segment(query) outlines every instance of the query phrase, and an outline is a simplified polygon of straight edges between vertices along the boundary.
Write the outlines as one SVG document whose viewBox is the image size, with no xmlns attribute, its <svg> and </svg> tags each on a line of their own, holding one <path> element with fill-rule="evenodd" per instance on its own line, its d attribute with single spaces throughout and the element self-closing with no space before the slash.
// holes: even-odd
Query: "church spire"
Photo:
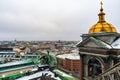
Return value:
<svg viewBox="0 0 120 80">
<path fill-rule="evenodd" d="M 100 12 L 98 15 L 99 16 L 99 20 L 98 23 L 105 22 L 105 17 L 104 19 L 105 13 L 103 11 L 103 4 L 101 0 L 100 5 L 101 5 Z"/>
</svg>

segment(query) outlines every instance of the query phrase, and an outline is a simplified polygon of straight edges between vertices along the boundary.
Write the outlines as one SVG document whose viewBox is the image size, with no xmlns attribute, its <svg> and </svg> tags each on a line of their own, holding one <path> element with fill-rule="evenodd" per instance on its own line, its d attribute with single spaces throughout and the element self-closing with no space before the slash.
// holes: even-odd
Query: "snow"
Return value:
<svg viewBox="0 0 120 80">
<path fill-rule="evenodd" d="M 120 37 L 119 39 L 114 42 L 113 42 L 111 46 L 116 49 L 120 49 Z"/>
<path fill-rule="evenodd" d="M 74 60 L 80 60 L 80 56 L 78 55 L 70 55 L 66 57 L 66 58 Z"/>
<path fill-rule="evenodd" d="M 34 78 L 39 77 L 43 74 L 48 73 L 48 75 L 52 75 L 50 76 L 58 80 L 62 80 L 58 77 L 54 77 L 54 73 L 50 72 L 52 71 L 44 70 L 46 71 L 41 71 L 31 75 L 22 77 L 23 78 L 15 79 L 18 80 L 28 80 Z"/>
<path fill-rule="evenodd" d="M 66 58 L 74 60 L 80 60 L 80 55 L 79 57 L 78 53 L 69 53 L 71 54 L 67 54 L 57 55 L 56 57 L 64 59 Z"/>
</svg>

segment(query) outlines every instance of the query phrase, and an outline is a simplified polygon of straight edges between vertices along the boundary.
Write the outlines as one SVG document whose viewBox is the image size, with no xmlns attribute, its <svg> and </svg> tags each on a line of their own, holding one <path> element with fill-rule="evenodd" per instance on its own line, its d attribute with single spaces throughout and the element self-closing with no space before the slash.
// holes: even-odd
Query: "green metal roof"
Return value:
<svg viewBox="0 0 120 80">
<path fill-rule="evenodd" d="M 58 69 L 54 69 L 53 72 L 57 74 L 59 74 L 57 75 L 64 78 L 62 79 L 69 80 L 78 80 L 78 79 L 70 75 L 65 73 L 66 72 L 61 71 Z"/>
<path fill-rule="evenodd" d="M 27 68 L 35 66 L 36 65 L 30 64 L 32 65 L 23 66 L 12 68 L 12 67 L 9 69 L 0 70 L 0 73 L 10 71 L 16 70 L 20 69 Z"/>
<path fill-rule="evenodd" d="M 29 63 L 33 61 L 32 59 L 25 59 L 27 60 L 17 61 L 4 64 L 2 64 L 1 63 L 0 68 L 10 66 L 18 65 L 22 64 Z"/>
<path fill-rule="evenodd" d="M 89 38 L 98 44 L 106 48 L 111 49 L 112 47 L 108 44 L 94 37 L 91 37 Z"/>
</svg>

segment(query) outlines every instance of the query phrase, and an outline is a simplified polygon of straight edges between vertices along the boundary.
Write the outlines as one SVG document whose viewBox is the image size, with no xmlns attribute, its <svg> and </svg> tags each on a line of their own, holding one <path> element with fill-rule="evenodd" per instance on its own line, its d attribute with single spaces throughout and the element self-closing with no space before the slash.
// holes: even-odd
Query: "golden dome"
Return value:
<svg viewBox="0 0 120 80">
<path fill-rule="evenodd" d="M 106 32 L 117 32 L 116 28 L 111 24 L 107 23 L 104 18 L 105 13 L 103 12 L 102 3 L 101 1 L 101 6 L 100 13 L 98 15 L 99 17 L 99 21 L 89 29 L 89 33 L 93 33 Z"/>
</svg>

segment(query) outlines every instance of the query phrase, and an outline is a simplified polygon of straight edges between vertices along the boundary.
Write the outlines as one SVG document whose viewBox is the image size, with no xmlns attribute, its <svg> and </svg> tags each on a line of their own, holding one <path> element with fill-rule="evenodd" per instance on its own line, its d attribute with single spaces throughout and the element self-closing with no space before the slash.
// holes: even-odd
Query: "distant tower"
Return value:
<svg viewBox="0 0 120 80">
<path fill-rule="evenodd" d="M 17 42 L 16 38 L 15 37 L 14 42 Z"/>
<path fill-rule="evenodd" d="M 94 77 L 103 72 L 107 69 L 111 67 L 115 64 L 120 61 L 120 34 L 118 33 L 117 32 L 116 28 L 111 24 L 106 22 L 105 19 L 105 13 L 103 11 L 103 4 L 101 1 L 101 4 L 100 13 L 98 14 L 99 18 L 98 22 L 90 28 L 88 34 L 82 34 L 82 42 L 81 42 L 76 46 L 79 48 L 80 60 L 80 65 L 81 63 L 80 70 L 80 78 L 82 79 L 86 77 Z"/>
</svg>

